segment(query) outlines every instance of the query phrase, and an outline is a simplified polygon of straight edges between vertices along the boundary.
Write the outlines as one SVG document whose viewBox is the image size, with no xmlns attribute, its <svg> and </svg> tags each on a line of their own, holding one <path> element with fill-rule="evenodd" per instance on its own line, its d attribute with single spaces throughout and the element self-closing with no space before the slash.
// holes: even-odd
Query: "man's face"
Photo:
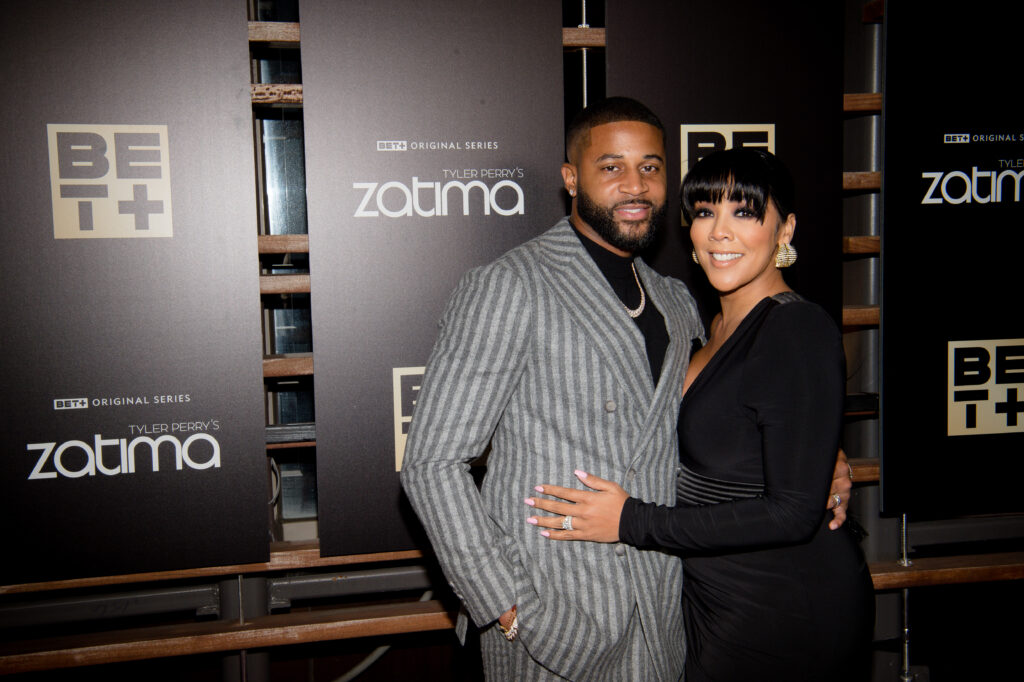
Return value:
<svg viewBox="0 0 1024 682">
<path fill-rule="evenodd" d="M 573 204 L 573 222 L 580 231 L 612 252 L 625 257 L 650 245 L 665 215 L 666 180 L 664 142 L 661 132 L 653 126 L 641 122 L 629 121 L 605 124 L 591 128 L 588 142 L 580 146 L 573 161 L 564 165 L 562 171 L 566 187 L 576 198 Z"/>
</svg>

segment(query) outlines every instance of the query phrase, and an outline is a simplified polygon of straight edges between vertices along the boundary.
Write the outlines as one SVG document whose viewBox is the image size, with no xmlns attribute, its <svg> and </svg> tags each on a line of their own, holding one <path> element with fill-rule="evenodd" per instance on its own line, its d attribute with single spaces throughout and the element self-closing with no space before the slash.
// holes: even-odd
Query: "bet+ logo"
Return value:
<svg viewBox="0 0 1024 682">
<path fill-rule="evenodd" d="M 723 124 L 685 124 L 680 126 L 682 173 L 683 177 L 703 157 L 715 151 L 738 148 L 753 148 L 775 153 L 775 123 L 747 124 Z"/>
<path fill-rule="evenodd" d="M 1024 343 L 1024 339 L 1003 339 L 995 340 L 948 341 L 947 394 L 947 436 L 1015 433 L 1024 432 Z"/>
<path fill-rule="evenodd" d="M 107 125 L 47 124 L 55 239 L 172 237 L 170 182 L 167 125 Z"/>
</svg>

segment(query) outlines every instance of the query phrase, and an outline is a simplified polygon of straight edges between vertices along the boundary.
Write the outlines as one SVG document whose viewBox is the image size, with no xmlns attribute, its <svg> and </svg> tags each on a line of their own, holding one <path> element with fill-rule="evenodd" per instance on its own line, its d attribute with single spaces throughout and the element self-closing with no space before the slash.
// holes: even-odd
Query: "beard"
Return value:
<svg viewBox="0 0 1024 682">
<path fill-rule="evenodd" d="M 656 207 L 652 202 L 646 199 L 626 200 L 609 208 L 596 203 L 578 186 L 577 213 L 602 239 L 615 248 L 631 253 L 637 253 L 652 245 L 658 231 L 663 224 L 667 208 L 667 201 Z M 623 221 L 623 225 L 629 228 L 637 228 L 644 222 L 648 223 L 646 231 L 636 231 L 621 227 L 613 212 L 618 205 L 639 204 L 653 207 L 650 216 L 646 221 Z"/>
</svg>

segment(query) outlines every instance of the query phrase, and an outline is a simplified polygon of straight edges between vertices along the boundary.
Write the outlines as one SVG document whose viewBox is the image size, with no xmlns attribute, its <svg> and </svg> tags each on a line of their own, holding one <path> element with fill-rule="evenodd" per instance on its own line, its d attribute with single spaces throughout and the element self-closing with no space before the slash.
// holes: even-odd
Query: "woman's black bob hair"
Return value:
<svg viewBox="0 0 1024 682">
<path fill-rule="evenodd" d="M 773 201 L 782 221 L 794 212 L 795 190 L 792 176 L 786 167 L 771 153 L 763 150 L 743 148 L 713 152 L 702 158 L 686 175 L 681 188 L 680 197 L 686 221 L 691 223 L 694 213 L 694 205 L 698 202 L 718 203 L 724 199 L 743 203 L 763 221 L 769 200 Z"/>
</svg>

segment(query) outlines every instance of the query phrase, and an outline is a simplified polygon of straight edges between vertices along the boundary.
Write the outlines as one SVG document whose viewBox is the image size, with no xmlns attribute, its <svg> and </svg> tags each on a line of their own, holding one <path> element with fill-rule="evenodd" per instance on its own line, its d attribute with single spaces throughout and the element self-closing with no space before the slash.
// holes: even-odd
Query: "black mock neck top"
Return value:
<svg viewBox="0 0 1024 682">
<path fill-rule="evenodd" d="M 633 257 L 622 257 L 609 251 L 584 235 L 573 224 L 573 230 L 623 305 L 634 310 L 640 305 L 641 295 L 637 283 L 638 274 L 634 278 Z M 669 339 L 663 316 L 647 294 L 645 307 L 639 316 L 633 319 L 643 335 L 653 383 L 657 385 Z"/>
</svg>

